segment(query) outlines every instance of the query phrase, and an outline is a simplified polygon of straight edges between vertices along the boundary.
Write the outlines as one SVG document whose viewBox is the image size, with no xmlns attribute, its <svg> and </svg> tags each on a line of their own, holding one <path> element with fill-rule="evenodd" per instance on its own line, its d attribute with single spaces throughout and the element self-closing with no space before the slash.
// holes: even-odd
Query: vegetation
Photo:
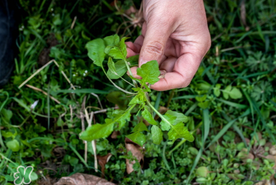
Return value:
<svg viewBox="0 0 276 185">
<path fill-rule="evenodd" d="M 268 180 L 272 181 L 275 177 L 276 147 L 276 96 L 274 86 L 276 79 L 275 31 L 276 23 L 276 4 L 275 0 L 230 1 L 204 1 L 212 40 L 212 45 L 190 85 L 185 88 L 162 92 L 157 92 L 150 89 L 148 85 L 158 81 L 159 73 L 155 60 L 139 68 L 138 73 L 144 79 L 136 79 L 126 74 L 128 68 L 137 65 L 138 55 L 127 59 L 124 42 L 127 36 L 129 40 L 134 40 L 140 33 L 141 18 L 138 10 L 141 0 L 114 1 L 102 0 L 98 1 L 80 0 L 72 3 L 64 0 L 56 1 L 36 0 L 34 1 L 21 1 L 23 15 L 18 44 L 19 52 L 14 72 L 9 83 L 0 90 L 0 184 L 13 184 L 18 166 L 33 167 L 31 178 L 32 184 L 52 184 L 63 177 L 78 173 L 92 174 L 117 184 L 210 184 L 249 185 Z M 152 68 L 149 74 L 149 64 Z"/>
</svg>

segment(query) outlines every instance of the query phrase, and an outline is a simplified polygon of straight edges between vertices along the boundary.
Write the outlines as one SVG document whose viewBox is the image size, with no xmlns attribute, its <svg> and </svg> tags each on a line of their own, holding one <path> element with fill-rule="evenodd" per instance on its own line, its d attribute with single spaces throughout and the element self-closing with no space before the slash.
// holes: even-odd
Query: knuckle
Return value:
<svg viewBox="0 0 276 185">
<path fill-rule="evenodd" d="M 145 50 L 147 52 L 153 54 L 161 55 L 163 53 L 163 49 L 164 49 L 162 44 L 160 42 L 156 41 L 152 42 L 150 44 L 146 45 Z"/>
</svg>

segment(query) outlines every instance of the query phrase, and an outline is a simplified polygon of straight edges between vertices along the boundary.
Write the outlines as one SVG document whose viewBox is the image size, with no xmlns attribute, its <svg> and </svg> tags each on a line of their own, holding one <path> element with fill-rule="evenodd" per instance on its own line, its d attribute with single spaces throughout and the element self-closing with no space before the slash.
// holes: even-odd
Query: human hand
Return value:
<svg viewBox="0 0 276 185">
<path fill-rule="evenodd" d="M 159 91 L 185 87 L 189 85 L 199 66 L 203 58 L 209 49 L 211 44 L 211 40 L 209 32 L 205 12 L 203 0 L 143 0 L 143 16 L 145 21 L 142 28 L 142 34 L 136 39 L 134 43 L 130 42 L 126 42 L 127 48 L 127 57 L 140 54 L 139 61 L 139 66 L 151 60 L 158 60 L 160 71 L 164 78 L 161 78 L 158 82 L 151 86 L 152 89 Z M 138 68 L 132 68 L 131 70 L 134 76 L 137 77 L 136 70 Z"/>
</svg>

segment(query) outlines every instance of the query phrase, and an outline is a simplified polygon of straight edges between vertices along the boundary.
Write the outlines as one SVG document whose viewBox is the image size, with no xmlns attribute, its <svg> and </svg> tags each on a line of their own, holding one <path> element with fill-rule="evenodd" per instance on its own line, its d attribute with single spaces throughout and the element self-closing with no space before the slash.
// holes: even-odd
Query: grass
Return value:
<svg viewBox="0 0 276 185">
<path fill-rule="evenodd" d="M 190 131 L 194 131 L 195 141 L 191 143 L 184 140 L 178 140 L 173 143 L 163 141 L 161 145 L 153 144 L 149 134 L 142 153 L 145 163 L 136 163 L 133 167 L 135 172 L 128 174 L 125 159 L 133 159 L 132 153 L 125 148 L 125 137 L 139 121 L 134 119 L 127 123 L 129 127 L 122 129 L 116 136 L 97 140 L 94 149 L 90 144 L 86 145 L 79 137 L 79 133 L 89 125 L 89 115 L 93 115 L 92 124 L 101 123 L 114 111 L 115 103 L 107 95 L 117 100 L 115 104 L 126 105 L 130 96 L 118 93 L 98 67 L 93 64 L 87 56 L 85 44 L 92 39 L 114 34 L 132 34 L 130 40 L 134 40 L 140 32 L 140 28 L 127 27 L 130 23 L 121 24 L 126 20 L 120 14 L 134 4 L 139 7 L 140 1 L 125 1 L 122 5 L 122 12 L 118 12 L 111 1 L 104 0 L 96 1 L 80 0 L 75 2 L 35 0 L 37 1 L 21 1 L 23 11 L 18 44 L 19 52 L 14 72 L 8 84 L 0 90 L 0 184 L 13 184 L 13 174 L 19 165 L 33 166 L 37 176 L 32 177 L 32 184 L 49 183 L 60 178 L 77 173 L 85 173 L 103 177 L 109 181 L 122 184 L 240 184 L 245 185 L 275 178 L 274 161 L 267 160 L 275 144 L 275 125 L 276 101 L 274 85 L 276 80 L 275 36 L 276 12 L 274 0 L 230 1 L 204 1 L 212 40 L 212 45 L 189 87 L 166 92 L 150 92 L 150 102 L 157 109 L 164 110 L 169 109 L 184 113 L 189 119 L 187 126 Z M 106 156 L 112 154 L 103 171 L 95 171 L 95 157 Z M 115 84 L 126 90 L 131 87 L 119 79 Z M 208 175 L 202 175 L 199 171 L 200 167 L 206 167 Z M 57 169 L 63 169 L 62 173 L 56 173 Z M 116 29 L 122 24 L 120 31 Z M 31 108 L 37 100 L 37 105 Z M 261 137 L 256 140 L 256 134 Z"/>
</svg>

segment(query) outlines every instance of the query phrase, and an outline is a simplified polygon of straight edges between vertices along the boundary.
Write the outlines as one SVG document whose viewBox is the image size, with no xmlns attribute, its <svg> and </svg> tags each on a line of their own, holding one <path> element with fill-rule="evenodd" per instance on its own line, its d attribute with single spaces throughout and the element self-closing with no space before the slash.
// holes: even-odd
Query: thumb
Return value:
<svg viewBox="0 0 276 185">
<path fill-rule="evenodd" d="M 166 44 L 172 32 L 172 27 L 171 23 L 156 17 L 152 17 L 150 21 L 149 19 L 147 23 L 146 21 L 143 26 L 144 38 L 142 47 L 140 53 L 139 62 L 139 66 L 152 60 L 157 60 L 160 65 L 161 60 L 164 55 L 164 51 L 166 47 Z"/>
</svg>

